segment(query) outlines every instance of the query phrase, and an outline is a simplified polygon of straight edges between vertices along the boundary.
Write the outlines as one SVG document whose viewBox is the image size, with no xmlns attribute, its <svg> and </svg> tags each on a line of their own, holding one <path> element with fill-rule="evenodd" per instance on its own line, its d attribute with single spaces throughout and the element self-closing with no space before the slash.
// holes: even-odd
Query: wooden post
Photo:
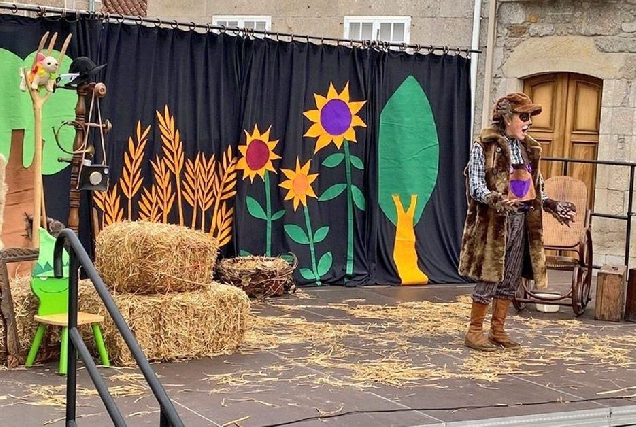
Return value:
<svg viewBox="0 0 636 427">
<path fill-rule="evenodd" d="M 603 265 L 597 276 L 597 283 L 595 307 L 595 319 L 599 320 L 616 321 L 622 320 L 624 307 L 625 295 L 625 279 L 627 267 L 623 265 Z"/>
<path fill-rule="evenodd" d="M 84 147 L 85 135 L 87 131 L 86 126 L 86 98 L 90 90 L 90 85 L 87 83 L 78 84 L 77 91 L 78 99 L 76 104 L 75 111 L 76 116 L 74 121 L 75 135 L 73 147 L 74 154 L 71 163 L 70 191 L 69 198 L 69 214 L 67 226 L 78 235 L 79 221 L 80 191 L 78 188 L 79 175 L 82 159 L 85 155 L 81 152 L 87 148 Z"/>
<path fill-rule="evenodd" d="M 34 88 L 27 81 L 26 87 L 32 100 L 34 115 L 34 157 L 33 162 L 34 184 L 34 208 L 31 235 L 33 248 L 37 249 L 39 246 L 39 227 L 47 228 L 46 217 L 42 215 L 43 211 L 42 201 L 44 198 L 42 184 L 42 110 L 44 105 L 52 93 L 47 90 L 45 94 L 41 96 L 39 92 L 40 87 Z M 56 63 L 61 64 L 63 60 L 72 35 L 70 33 L 65 40 Z M 31 68 L 33 69 L 37 62 L 37 58 L 46 43 L 49 34 L 47 31 L 41 39 L 38 49 Z M 57 33 L 54 33 L 49 42 L 47 55 L 50 56 L 57 38 Z M 27 70 L 21 70 L 25 80 L 28 75 Z"/>
<path fill-rule="evenodd" d="M 624 320 L 631 322 L 636 322 L 636 269 L 630 269 L 628 276 L 628 281 L 626 293 L 626 299 Z"/>
</svg>

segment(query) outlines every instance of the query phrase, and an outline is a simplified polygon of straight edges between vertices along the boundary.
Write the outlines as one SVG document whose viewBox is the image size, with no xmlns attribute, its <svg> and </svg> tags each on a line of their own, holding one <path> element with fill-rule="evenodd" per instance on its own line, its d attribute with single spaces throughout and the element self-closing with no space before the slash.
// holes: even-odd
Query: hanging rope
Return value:
<svg viewBox="0 0 636 427">
<path fill-rule="evenodd" d="M 230 28 L 222 25 L 198 24 L 193 22 L 163 21 L 158 18 L 150 18 L 138 16 L 130 16 L 81 10 L 12 3 L 0 3 L 0 9 L 8 10 L 14 14 L 21 12 L 34 12 L 37 16 L 52 19 L 79 20 L 80 18 L 95 19 L 113 23 L 143 25 L 193 31 L 197 29 L 208 32 L 215 31 L 222 33 L 230 33 L 237 36 L 252 37 L 260 35 L 277 40 L 285 37 L 291 42 L 299 39 L 307 42 L 314 41 L 321 44 L 332 43 L 354 47 L 379 50 L 388 50 L 392 48 L 402 51 L 411 50 L 415 52 L 425 51 L 429 53 L 438 52 L 445 54 L 453 53 L 467 55 L 474 53 L 481 53 L 481 51 L 468 48 L 414 44 L 400 43 L 371 40 L 359 40 L 295 34 L 243 28 Z"/>
</svg>

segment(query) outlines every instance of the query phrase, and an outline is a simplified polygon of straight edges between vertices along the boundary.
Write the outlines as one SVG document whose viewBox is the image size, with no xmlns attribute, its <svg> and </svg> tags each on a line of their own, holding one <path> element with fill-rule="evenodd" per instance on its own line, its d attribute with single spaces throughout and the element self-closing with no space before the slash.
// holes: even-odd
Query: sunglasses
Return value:
<svg viewBox="0 0 636 427">
<path fill-rule="evenodd" d="M 526 112 L 522 112 L 524 113 L 519 113 L 519 117 L 521 121 L 525 122 L 529 121 L 531 116 L 530 113 Z"/>
</svg>

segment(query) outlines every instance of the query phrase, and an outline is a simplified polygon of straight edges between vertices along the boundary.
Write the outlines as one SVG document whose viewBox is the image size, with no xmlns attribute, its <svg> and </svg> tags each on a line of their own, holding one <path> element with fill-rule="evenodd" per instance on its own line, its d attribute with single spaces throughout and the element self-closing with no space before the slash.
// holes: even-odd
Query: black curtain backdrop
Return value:
<svg viewBox="0 0 636 427">
<path fill-rule="evenodd" d="M 190 175 L 213 187 L 223 176 L 229 179 L 220 211 L 194 209 L 184 201 L 180 213 L 176 196 L 167 215 L 170 222 L 200 227 L 222 229 L 223 211 L 231 218 L 231 238 L 222 249 L 222 256 L 292 252 L 298 257 L 297 282 L 302 285 L 321 284 L 400 284 L 393 254 L 396 227 L 379 208 L 378 155 L 379 118 L 388 100 L 410 76 L 418 82 L 430 104 L 439 144 L 438 174 L 432 193 L 419 220 L 414 226 L 418 266 L 433 283 L 457 283 L 464 280 L 456 274 L 465 209 L 463 170 L 468 158 L 470 119 L 469 59 L 457 55 L 413 54 L 400 52 L 239 37 L 228 34 L 204 34 L 187 30 L 100 22 L 32 19 L 0 14 L 0 47 L 24 57 L 35 50 L 44 30 L 59 31 L 58 41 L 70 31 L 74 36 L 67 56 L 89 56 L 98 64 L 108 64 L 99 77 L 109 90 L 101 105 L 103 116 L 114 124 L 107 138 L 106 157 L 111 173 L 111 194 L 118 195 L 121 218 L 138 219 L 145 212 L 140 204 L 151 199 L 152 183 L 159 192 L 162 184 L 155 170 L 166 156 L 166 136 L 160 125 L 167 118 L 173 120 L 172 144 L 182 144 L 183 177 L 196 158 L 207 159 L 208 170 L 216 173 L 204 178 L 198 168 Z M 330 105 L 347 106 L 353 118 L 346 141 L 332 139 L 327 143 L 309 129 L 326 131 L 330 122 L 317 129 L 312 119 L 331 117 L 323 102 L 336 99 Z M 64 219 L 68 214 L 68 169 L 45 178 L 48 215 Z M 145 140 L 137 171 L 144 182 L 129 204 L 121 189 L 123 176 L 130 175 L 130 147 L 141 147 L 140 138 Z M 254 154 L 257 147 L 270 162 L 255 166 L 242 149 Z M 82 201 L 82 230 L 90 229 L 89 212 L 93 204 Z M 186 178 L 169 182 L 173 192 L 187 188 Z M 300 177 L 291 187 L 284 182 Z M 411 180 L 419 180 L 416 170 Z"/>
</svg>

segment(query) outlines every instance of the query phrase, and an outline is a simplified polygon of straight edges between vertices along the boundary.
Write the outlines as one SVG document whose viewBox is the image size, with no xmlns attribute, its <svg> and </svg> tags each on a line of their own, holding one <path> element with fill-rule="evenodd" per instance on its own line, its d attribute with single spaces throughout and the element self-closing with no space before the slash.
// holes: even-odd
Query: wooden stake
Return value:
<svg viewBox="0 0 636 427">
<path fill-rule="evenodd" d="M 33 90 L 28 83 L 27 87 L 32 101 L 34 114 L 34 158 L 33 162 L 34 184 L 34 208 L 32 226 L 32 248 L 39 248 L 39 226 L 42 223 L 46 229 L 46 217 L 42 218 L 42 212 L 45 212 L 43 203 L 44 199 L 42 181 L 42 109 L 52 92 L 47 92 L 41 97 L 38 88 Z M 62 63 L 72 35 L 70 33 L 65 40 L 62 49 L 58 58 L 58 65 Z M 49 33 L 46 32 L 40 42 L 34 61 L 32 68 L 37 62 L 37 57 L 45 46 Z M 50 56 L 55 42 L 57 38 L 57 33 L 54 33 L 49 43 L 48 50 Z M 23 70 L 26 77 L 29 71 Z"/>
</svg>

